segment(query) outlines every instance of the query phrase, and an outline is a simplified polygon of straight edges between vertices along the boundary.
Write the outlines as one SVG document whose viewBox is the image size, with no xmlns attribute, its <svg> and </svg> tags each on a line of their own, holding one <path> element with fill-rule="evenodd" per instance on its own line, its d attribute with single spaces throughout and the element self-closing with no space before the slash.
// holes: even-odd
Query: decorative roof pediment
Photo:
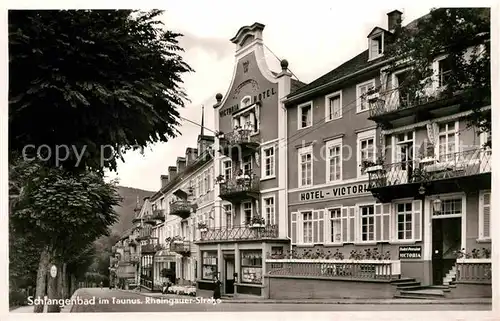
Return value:
<svg viewBox="0 0 500 321">
<path fill-rule="evenodd" d="M 388 31 L 384 29 L 379 27 L 376 27 L 372 29 L 372 31 L 368 34 L 367 38 L 370 38 L 371 37 L 379 34 L 388 32 Z"/>
<path fill-rule="evenodd" d="M 262 31 L 264 30 L 265 26 L 266 25 L 256 22 L 250 26 L 244 26 L 239 29 L 236 35 L 232 38 L 229 40 L 240 47 L 242 47 L 254 40 L 257 39 L 262 39 Z"/>
</svg>

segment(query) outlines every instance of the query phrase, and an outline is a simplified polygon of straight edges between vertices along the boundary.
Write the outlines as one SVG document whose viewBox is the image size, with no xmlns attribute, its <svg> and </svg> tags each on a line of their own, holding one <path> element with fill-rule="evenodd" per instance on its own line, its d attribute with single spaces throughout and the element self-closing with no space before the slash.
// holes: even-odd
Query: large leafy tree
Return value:
<svg viewBox="0 0 500 321">
<path fill-rule="evenodd" d="M 184 106 L 187 98 L 181 86 L 183 73 L 192 71 L 179 54 L 183 49 L 177 44 L 180 34 L 164 29 L 159 19 L 163 11 L 157 10 L 142 12 L 127 10 L 19 10 L 11 10 L 8 17 L 9 29 L 9 143 L 11 150 L 23 151 L 26 145 L 35 145 L 24 150 L 29 157 L 37 157 L 37 150 L 50 165 L 57 165 L 55 151 L 57 144 L 68 147 L 60 147 L 60 158 L 68 158 L 58 163 L 69 169 L 104 168 L 115 169 L 117 160 L 121 155 L 118 151 L 145 147 L 150 143 L 167 140 L 176 136 L 179 116 L 178 108 Z M 36 149 L 43 145 L 48 145 L 52 150 L 50 155 L 46 149 Z"/>
<path fill-rule="evenodd" d="M 385 55 L 393 61 L 389 67 L 389 72 L 401 68 L 401 62 L 409 62 L 411 69 L 404 81 L 404 86 L 410 92 L 415 93 L 424 92 L 433 80 L 432 62 L 441 54 L 446 54 L 449 71 L 447 75 L 445 90 L 440 93 L 440 98 L 448 98 L 459 94 L 461 103 L 471 106 L 473 112 L 469 119 L 469 125 L 478 127 L 482 133 L 491 131 L 491 113 L 481 108 L 491 103 L 490 62 L 490 8 L 439 8 L 433 10 L 427 15 L 417 20 L 415 24 L 396 28 L 392 43 L 387 47 Z"/>
</svg>

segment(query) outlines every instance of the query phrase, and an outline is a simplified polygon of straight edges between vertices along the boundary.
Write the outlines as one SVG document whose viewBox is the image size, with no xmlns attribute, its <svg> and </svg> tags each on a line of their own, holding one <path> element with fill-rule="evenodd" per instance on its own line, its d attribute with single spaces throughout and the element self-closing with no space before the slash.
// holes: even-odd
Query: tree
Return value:
<svg viewBox="0 0 500 321">
<path fill-rule="evenodd" d="M 409 62 L 412 70 L 407 75 L 403 85 L 408 92 L 415 93 L 423 93 L 433 79 L 432 61 L 440 54 L 448 54 L 447 60 L 449 71 L 446 76 L 446 87 L 439 97 L 448 98 L 459 94 L 461 103 L 472 107 L 473 112 L 469 119 L 469 126 L 475 126 L 482 132 L 491 132 L 491 113 L 481 108 L 491 103 L 490 62 L 490 8 L 439 8 L 433 10 L 427 15 L 417 20 L 416 25 L 396 28 L 392 41 L 387 47 L 384 55 L 392 61 L 387 71 L 392 72 L 401 67 L 401 62 Z"/>
<path fill-rule="evenodd" d="M 37 157 L 38 151 L 49 165 L 61 165 L 70 170 L 91 168 L 100 171 L 104 168 L 114 169 L 122 151 L 133 148 L 144 148 L 150 143 L 167 140 L 178 135 L 179 107 L 183 107 L 187 98 L 181 86 L 183 73 L 192 71 L 179 54 L 182 50 L 178 43 L 179 34 L 164 29 L 158 18 L 163 12 L 159 10 L 144 12 L 124 10 L 9 10 L 9 150 L 24 151 L 28 157 Z M 60 158 L 68 158 L 59 162 L 54 152 L 57 145 L 65 146 L 60 148 Z M 45 149 L 37 149 L 44 144 L 51 148 L 51 154 Z"/>
<path fill-rule="evenodd" d="M 116 186 L 112 183 L 105 183 L 102 174 L 91 172 L 74 173 L 61 168 L 48 167 L 43 163 L 35 161 L 26 161 L 21 158 L 11 159 L 10 168 L 12 186 L 23 186 L 22 190 L 11 209 L 10 218 L 14 229 L 22 235 L 29 235 L 32 240 L 41 247 L 38 270 L 36 295 L 42 297 L 45 293 L 45 279 L 49 265 L 55 264 L 60 272 L 57 280 L 50 279 L 48 286 L 49 297 L 58 298 L 65 294 L 63 289 L 67 288 L 66 279 L 66 262 L 72 262 L 79 257 L 79 253 L 83 251 L 99 237 L 109 233 L 109 226 L 115 223 L 118 217 L 113 207 L 119 204 L 120 200 Z M 40 312 L 40 307 L 36 307 L 35 311 Z"/>
</svg>

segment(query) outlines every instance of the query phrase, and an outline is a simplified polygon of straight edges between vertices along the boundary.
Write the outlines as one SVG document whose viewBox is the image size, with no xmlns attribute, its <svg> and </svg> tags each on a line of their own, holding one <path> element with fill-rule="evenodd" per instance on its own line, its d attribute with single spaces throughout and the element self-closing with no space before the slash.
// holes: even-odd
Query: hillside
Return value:
<svg viewBox="0 0 500 321">
<path fill-rule="evenodd" d="M 132 220 L 135 214 L 134 210 L 138 196 L 141 203 L 141 205 L 145 196 L 150 196 L 155 192 L 151 191 L 147 191 L 139 189 L 127 187 L 119 186 L 118 190 L 120 195 L 123 199 L 121 205 L 116 207 L 115 208 L 120 217 L 119 221 L 112 226 L 112 234 L 117 233 L 121 235 L 124 231 L 132 227 Z"/>
</svg>

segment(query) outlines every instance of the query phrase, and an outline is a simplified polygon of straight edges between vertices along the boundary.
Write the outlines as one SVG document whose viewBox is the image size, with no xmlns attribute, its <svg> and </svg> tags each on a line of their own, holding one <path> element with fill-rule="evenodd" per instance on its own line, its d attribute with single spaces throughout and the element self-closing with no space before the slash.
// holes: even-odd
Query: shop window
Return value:
<svg viewBox="0 0 500 321">
<path fill-rule="evenodd" d="M 202 257 L 202 279 L 209 280 L 213 280 L 217 275 L 217 252 L 203 252 Z"/>
<path fill-rule="evenodd" d="M 247 283 L 262 284 L 262 251 L 241 251 L 241 283 Z"/>
</svg>

